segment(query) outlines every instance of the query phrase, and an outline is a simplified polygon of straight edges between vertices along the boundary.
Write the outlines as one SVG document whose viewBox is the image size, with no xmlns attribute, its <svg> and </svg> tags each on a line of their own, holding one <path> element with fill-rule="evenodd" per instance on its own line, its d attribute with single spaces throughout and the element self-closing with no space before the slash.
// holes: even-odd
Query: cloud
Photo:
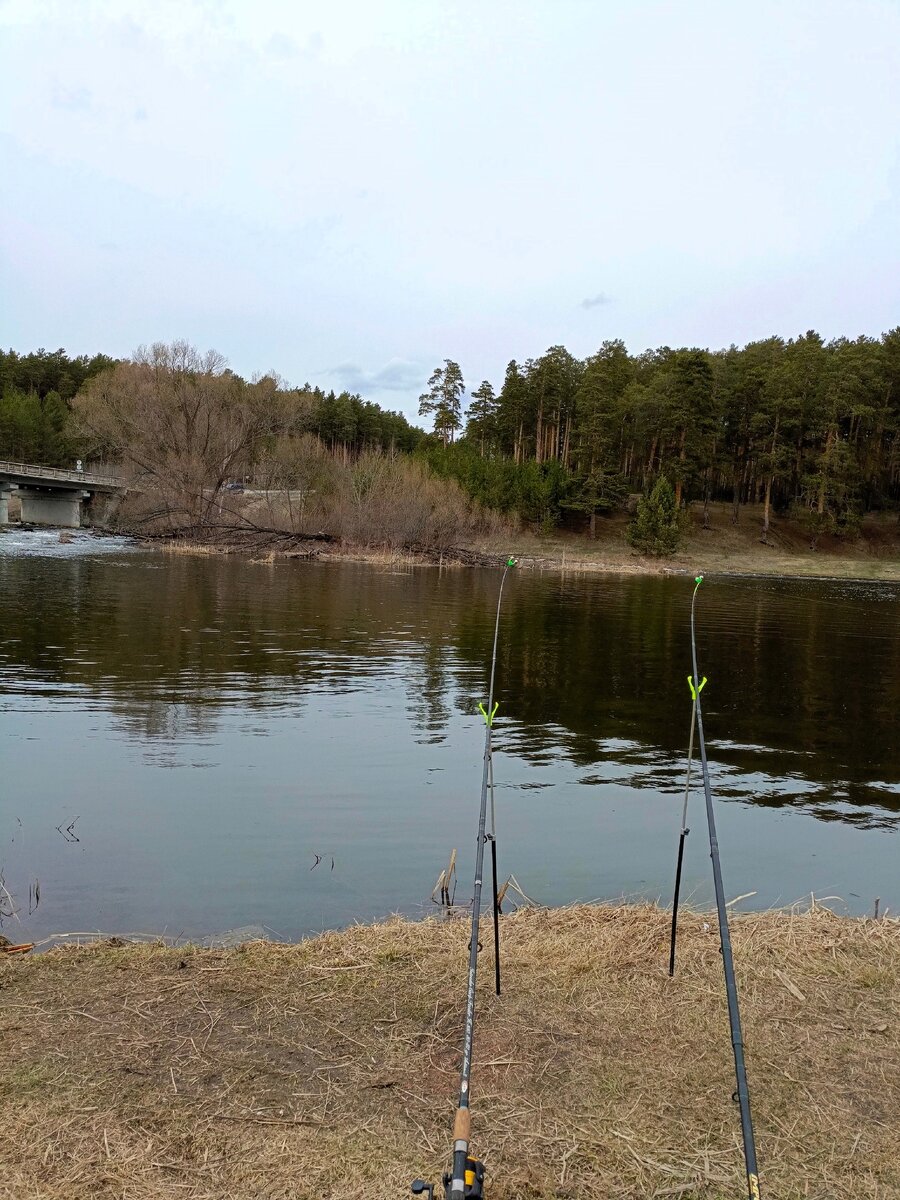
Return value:
<svg viewBox="0 0 900 1200">
<path fill-rule="evenodd" d="M 271 34 L 265 44 L 265 50 L 274 57 L 285 59 L 289 59 L 299 56 L 309 59 L 318 57 L 324 44 L 324 40 L 320 31 L 314 31 L 308 37 L 302 48 L 294 38 L 287 34 L 276 31 Z"/>
<path fill-rule="evenodd" d="M 92 106 L 92 93 L 87 87 L 66 88 L 57 83 L 53 87 L 51 102 L 54 108 L 75 112 L 89 110 Z"/>
<path fill-rule="evenodd" d="M 266 43 L 265 47 L 266 51 L 276 57 L 283 58 L 290 58 L 295 56 L 298 52 L 299 48 L 295 40 L 288 35 L 280 32 L 276 32 L 271 35 Z"/>
<path fill-rule="evenodd" d="M 583 299 L 580 303 L 579 307 L 587 310 L 612 303 L 612 297 L 604 292 L 599 292 L 593 296 Z"/>
<path fill-rule="evenodd" d="M 400 358 L 394 358 L 376 371 L 366 371 L 356 363 L 346 362 L 326 370 L 326 374 L 334 377 L 343 390 L 361 393 L 387 391 L 408 392 L 423 386 L 428 372 L 418 363 Z"/>
</svg>

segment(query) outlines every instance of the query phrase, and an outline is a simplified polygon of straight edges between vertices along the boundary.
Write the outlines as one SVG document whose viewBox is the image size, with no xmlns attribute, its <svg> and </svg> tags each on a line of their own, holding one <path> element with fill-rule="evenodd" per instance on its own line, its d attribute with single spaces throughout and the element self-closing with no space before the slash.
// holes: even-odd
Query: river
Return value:
<svg viewBox="0 0 900 1200">
<path fill-rule="evenodd" d="M 484 729 L 476 706 L 485 697 L 499 571 L 172 556 L 81 533 L 64 545 L 55 533 L 11 530 L 0 536 L 0 860 L 3 934 L 18 942 L 72 930 L 201 937 L 252 924 L 287 938 L 389 914 L 431 912 L 430 891 L 452 848 L 460 849 L 458 901 L 470 896 Z M 845 913 L 900 908 L 900 611 L 896 584 L 709 577 L 698 599 L 698 650 L 708 684 L 703 695 L 726 890 L 743 908 L 783 905 L 815 895 Z M 690 720 L 689 579 L 513 573 L 505 592 L 498 665 L 495 755 L 500 863 L 536 901 L 552 904 L 624 897 L 670 899 Z M 693 794 L 683 888 L 694 904 L 710 902 L 711 880 L 702 798 Z"/>
</svg>

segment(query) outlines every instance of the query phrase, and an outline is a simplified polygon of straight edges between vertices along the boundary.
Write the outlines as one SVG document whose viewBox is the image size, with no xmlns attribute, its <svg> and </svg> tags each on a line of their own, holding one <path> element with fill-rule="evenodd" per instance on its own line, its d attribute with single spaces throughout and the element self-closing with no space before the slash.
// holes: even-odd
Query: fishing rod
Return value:
<svg viewBox="0 0 900 1200">
<path fill-rule="evenodd" d="M 700 681 L 697 658 L 695 616 L 696 598 L 703 576 L 697 575 L 691 604 L 691 644 L 693 676 L 689 678 L 699 746 L 720 940 L 737 1086 L 736 1096 L 739 1106 L 749 1200 L 760 1200 L 758 1173 L 754 1132 L 751 1113 L 741 1025 L 727 910 L 722 875 L 702 716 L 701 690 L 707 681 L 705 677 Z M 683 835 L 680 848 L 678 869 L 680 873 L 686 815 L 682 824 Z M 670 968 L 674 961 L 674 939 L 675 927 L 673 918 L 673 937 Z"/>
<path fill-rule="evenodd" d="M 468 970 L 468 980 L 459 1099 L 453 1126 L 454 1145 L 452 1171 L 443 1175 L 444 1200 L 465 1200 L 483 1196 L 484 1164 L 469 1155 L 471 1125 L 470 1102 L 470 1081 L 474 1035 L 477 963 L 480 944 L 478 938 L 480 917 L 485 843 L 490 840 L 493 872 L 495 975 L 495 994 L 500 995 L 499 910 L 492 754 L 492 724 L 500 703 L 493 701 L 501 607 L 504 585 L 509 572 L 516 564 L 516 559 L 510 556 L 505 565 L 498 594 L 487 708 L 479 702 L 486 729 L 477 840 Z M 412 1194 L 419 1195 L 426 1193 L 433 1200 L 434 1186 L 418 1178 L 411 1185 Z M 486 833 L 488 809 L 490 808 L 490 833 Z"/>
</svg>

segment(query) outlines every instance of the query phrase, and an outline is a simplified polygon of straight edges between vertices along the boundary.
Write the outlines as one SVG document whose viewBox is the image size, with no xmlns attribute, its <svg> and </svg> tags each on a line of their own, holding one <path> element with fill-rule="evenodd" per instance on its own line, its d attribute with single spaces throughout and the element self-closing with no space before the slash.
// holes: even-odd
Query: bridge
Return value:
<svg viewBox="0 0 900 1200">
<path fill-rule="evenodd" d="M 104 497 L 115 503 L 125 491 L 125 484 L 117 477 L 72 469 L 61 469 L 32 464 L 0 460 L 0 525 L 9 524 L 9 497 L 15 491 L 21 503 L 21 519 L 23 523 L 74 528 L 81 527 L 84 505 L 95 506 L 95 498 Z"/>
</svg>

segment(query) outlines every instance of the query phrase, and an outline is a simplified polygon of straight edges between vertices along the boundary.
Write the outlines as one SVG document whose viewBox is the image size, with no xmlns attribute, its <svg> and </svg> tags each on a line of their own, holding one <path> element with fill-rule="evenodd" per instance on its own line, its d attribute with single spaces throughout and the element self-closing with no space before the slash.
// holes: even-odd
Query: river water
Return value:
<svg viewBox="0 0 900 1200">
<path fill-rule="evenodd" d="M 459 901 L 469 897 L 484 738 L 477 702 L 485 699 L 499 571 L 237 560 L 166 555 L 83 534 L 63 546 L 55 533 L 10 531 L 0 536 L 0 850 L 2 933 L 17 941 L 68 931 L 142 932 L 199 937 L 256 924 L 288 938 L 386 914 L 430 911 L 431 888 L 452 847 L 460 849 Z M 817 896 L 850 913 L 900 908 L 900 586 L 709 577 L 700 591 L 698 640 L 701 668 L 710 680 L 703 695 L 726 889 L 744 907 L 766 907 Z M 540 902 L 671 896 L 690 716 L 689 579 L 516 573 L 505 592 L 498 667 L 495 767 L 501 868 Z M 702 799 L 693 794 L 684 887 L 695 904 L 710 901 L 711 881 Z"/>
</svg>

